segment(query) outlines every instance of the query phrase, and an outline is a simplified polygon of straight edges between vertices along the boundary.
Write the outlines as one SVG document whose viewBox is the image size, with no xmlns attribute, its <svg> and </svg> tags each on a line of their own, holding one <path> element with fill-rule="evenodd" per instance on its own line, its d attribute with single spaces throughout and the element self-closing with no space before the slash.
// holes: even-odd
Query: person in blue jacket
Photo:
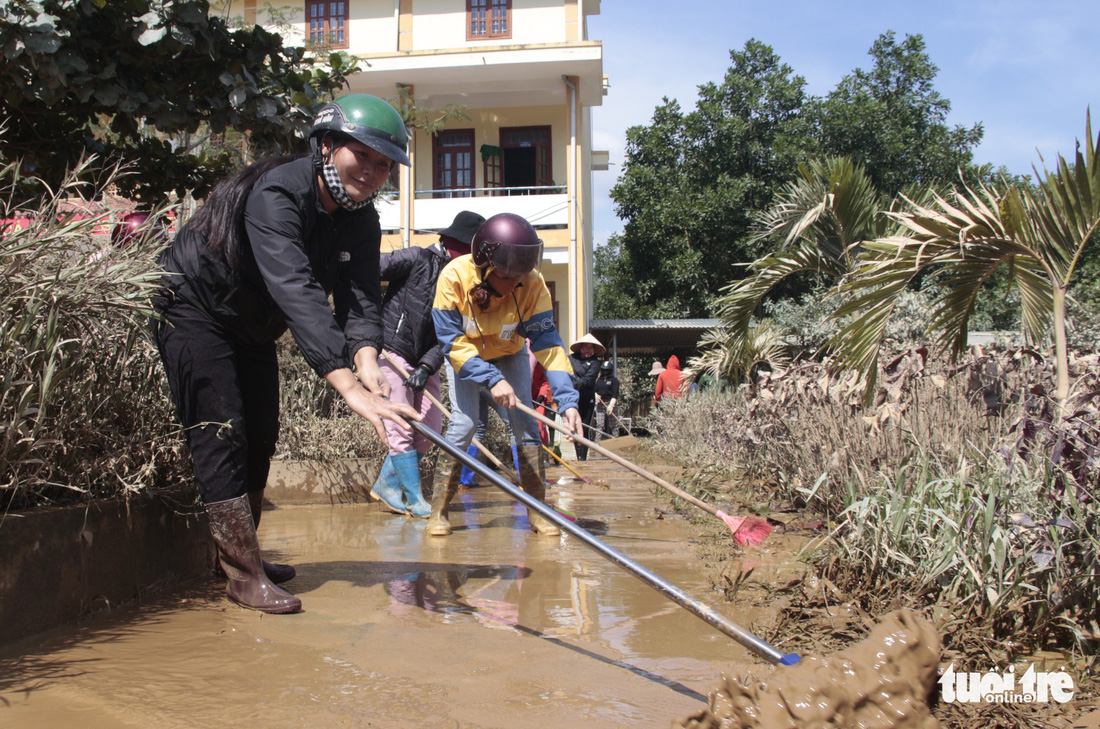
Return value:
<svg viewBox="0 0 1100 729">
<path fill-rule="evenodd" d="M 445 438 L 459 450 L 468 448 L 477 426 L 479 392 L 487 389 L 496 403 L 506 409 L 516 441 L 521 488 L 539 501 L 545 501 L 546 484 L 539 458 L 541 440 L 536 420 L 515 407 L 517 402 L 530 403 L 532 371 L 527 346 L 542 365 L 562 415 L 563 426 L 571 433 L 580 433 L 581 421 L 577 408 L 578 396 L 571 382 L 572 369 L 553 320 L 552 300 L 540 271 L 543 245 L 532 225 L 518 214 L 502 213 L 490 217 L 478 230 L 472 242 L 472 255 L 455 258 L 441 273 L 433 306 L 433 319 L 444 356 L 448 357 L 456 377 L 451 394 L 452 410 Z M 426 533 L 440 537 L 451 534 L 448 505 L 457 491 L 462 468 L 458 462 L 448 472 L 438 471 Z M 560 528 L 535 512 L 528 513 L 530 529 L 543 536 L 560 536 Z"/>
<path fill-rule="evenodd" d="M 165 287 L 155 300 L 154 333 L 194 463 L 194 475 L 227 581 L 227 597 L 245 607 L 271 613 L 295 612 L 302 601 L 276 585 L 295 576 L 292 566 L 267 564 L 260 557 L 256 532 L 279 425 L 279 392 L 275 342 L 288 328 L 310 366 L 339 393 L 351 411 L 371 422 L 385 441 L 384 419 L 407 426 L 405 419 L 421 419 L 409 405 L 388 402 L 389 387 L 376 362 L 382 343 L 379 261 L 381 230 L 373 199 L 395 163 L 407 164 L 407 132 L 399 114 L 384 100 L 365 94 L 349 94 L 323 106 L 313 120 L 309 154 L 261 160 L 220 183 L 161 256 Z"/>
</svg>

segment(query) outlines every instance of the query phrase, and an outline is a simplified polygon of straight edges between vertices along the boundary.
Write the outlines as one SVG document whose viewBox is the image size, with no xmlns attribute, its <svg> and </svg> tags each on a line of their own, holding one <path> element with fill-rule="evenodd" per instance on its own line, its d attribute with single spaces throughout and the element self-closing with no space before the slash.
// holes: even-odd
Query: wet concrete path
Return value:
<svg viewBox="0 0 1100 729">
<path fill-rule="evenodd" d="M 0 726 L 7 727 L 243 727 L 667 727 L 672 720 L 697 710 L 722 674 L 740 668 L 747 659 L 743 648 L 573 538 L 548 539 L 529 532 L 525 511 L 492 486 L 461 491 L 451 517 L 456 530 L 448 539 L 425 536 L 424 523 L 363 506 L 292 506 L 265 511 L 260 534 L 265 557 L 295 564 L 299 576 L 286 586 L 305 603 L 300 615 L 270 616 L 232 606 L 223 596 L 223 582 L 205 581 L 129 610 L 0 649 Z M 737 612 L 710 590 L 693 559 L 692 532 L 681 516 L 657 516 L 663 504 L 653 497 L 648 483 L 607 460 L 577 464 L 596 485 L 573 483 L 552 486 L 549 501 L 577 515 L 580 524 L 605 542 L 748 628 L 756 615 Z M 569 472 L 555 467 L 547 472 L 551 482 Z"/>
</svg>

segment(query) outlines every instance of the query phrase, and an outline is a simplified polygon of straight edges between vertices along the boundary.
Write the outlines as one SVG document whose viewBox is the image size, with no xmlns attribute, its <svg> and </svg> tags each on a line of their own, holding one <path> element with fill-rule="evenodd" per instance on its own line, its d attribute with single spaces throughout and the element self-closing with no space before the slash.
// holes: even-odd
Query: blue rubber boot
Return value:
<svg viewBox="0 0 1100 729">
<path fill-rule="evenodd" d="M 408 514 L 417 518 L 428 518 L 431 512 L 431 506 L 423 497 L 421 490 L 421 482 L 419 468 L 419 453 L 415 450 L 390 457 L 406 503 L 405 509 Z"/>
<path fill-rule="evenodd" d="M 371 495 L 378 499 L 388 508 L 395 513 L 402 514 L 406 513 L 402 497 L 402 493 L 397 481 L 397 476 L 392 457 L 388 453 L 377 479 L 371 490 Z"/>
<path fill-rule="evenodd" d="M 460 486 L 468 487 L 472 485 L 476 474 L 470 469 L 466 467 L 462 467 L 459 483 Z M 479 452 L 477 446 L 471 444 L 467 449 L 467 455 L 476 460 Z"/>
</svg>

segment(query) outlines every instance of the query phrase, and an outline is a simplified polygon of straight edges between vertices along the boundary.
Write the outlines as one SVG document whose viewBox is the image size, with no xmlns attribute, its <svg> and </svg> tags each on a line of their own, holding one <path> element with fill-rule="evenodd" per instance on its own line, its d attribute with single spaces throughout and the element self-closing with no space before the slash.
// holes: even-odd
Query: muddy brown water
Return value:
<svg viewBox="0 0 1100 729">
<path fill-rule="evenodd" d="M 118 727 L 383 727 L 668 727 L 674 722 L 695 726 L 770 726 L 775 713 L 758 715 L 752 704 L 820 704 L 846 682 L 815 684 L 762 664 L 736 643 L 567 534 L 551 540 L 531 533 L 524 510 L 495 487 L 461 490 L 452 510 L 453 535 L 445 539 L 426 537 L 424 523 L 361 506 L 289 506 L 265 511 L 260 535 L 265 557 L 295 564 L 299 576 L 286 586 L 305 603 L 301 614 L 273 617 L 234 606 L 224 598 L 222 582 L 210 579 L 129 609 L 0 648 L 0 727 L 112 729 Z M 649 483 L 604 459 L 577 465 L 594 484 L 564 483 L 550 488 L 550 502 L 577 515 L 580 524 L 608 544 L 745 627 L 767 614 L 767 607 L 745 608 L 724 602 L 701 573 L 694 549 L 695 529 L 651 494 Z M 788 568 L 798 545 L 777 537 L 745 551 L 759 581 Z M 772 675 L 771 684 L 743 684 L 729 677 L 745 674 Z M 882 654 L 874 640 L 849 653 Z M 571 476 L 563 467 L 548 470 L 548 480 Z M 750 704 L 744 717 L 733 708 Z"/>
<path fill-rule="evenodd" d="M 132 609 L 61 629 L 0 649 L 0 727 L 200 727 L 218 724 L 275 727 L 662 727 L 701 708 L 720 675 L 756 663 L 742 647 L 568 535 L 558 539 L 540 538 L 528 530 L 525 511 L 492 486 L 461 491 L 452 512 L 453 536 L 429 539 L 421 522 L 354 505 L 284 507 L 265 511 L 260 537 L 265 556 L 295 564 L 299 576 L 286 586 L 304 601 L 302 614 L 275 617 L 238 608 L 224 599 L 222 583 L 210 579 Z M 549 498 L 605 542 L 746 627 L 759 615 L 722 603 L 693 564 L 693 531 L 682 517 L 657 515 L 662 504 L 651 494 L 649 484 L 608 461 L 592 460 L 576 467 L 610 488 L 573 483 L 552 486 Z M 547 472 L 550 481 L 569 473 L 559 467 Z"/>
</svg>

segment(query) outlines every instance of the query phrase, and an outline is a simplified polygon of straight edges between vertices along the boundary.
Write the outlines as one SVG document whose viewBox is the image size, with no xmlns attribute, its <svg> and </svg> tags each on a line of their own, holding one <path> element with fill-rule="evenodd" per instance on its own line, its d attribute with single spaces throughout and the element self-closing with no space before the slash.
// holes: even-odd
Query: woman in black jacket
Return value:
<svg viewBox="0 0 1100 729">
<path fill-rule="evenodd" d="M 382 99 L 352 93 L 322 107 L 310 132 L 311 154 L 259 161 L 219 184 L 162 255 L 166 287 L 155 303 L 159 315 L 154 332 L 193 458 L 195 478 L 228 581 L 227 595 L 240 606 L 272 613 L 295 612 L 302 602 L 274 584 L 294 577 L 293 567 L 262 562 L 256 534 L 270 462 L 278 435 L 278 374 L 275 341 L 289 328 L 309 365 L 341 395 L 350 409 L 371 422 L 384 440 L 383 420 L 421 419 L 409 406 L 387 402 L 389 387 L 376 362 L 382 343 L 379 255 L 381 231 L 373 199 L 396 161 L 407 165 L 407 134 L 399 114 Z"/>
<path fill-rule="evenodd" d="M 605 434 L 614 437 L 618 434 L 618 418 L 614 414 L 620 392 L 620 382 L 614 373 L 614 366 L 612 360 L 606 360 L 601 364 L 595 386 L 596 407 L 595 412 L 595 428 L 594 439 L 599 442 Z"/>
<path fill-rule="evenodd" d="M 379 367 L 390 385 L 392 401 L 405 403 L 420 413 L 426 426 L 438 432 L 442 429 L 442 414 L 425 395 L 425 390 L 438 401 L 441 395 L 439 371 L 444 359 L 432 319 L 432 307 L 438 278 L 443 267 L 454 258 L 469 252 L 472 238 L 486 218 L 474 212 L 460 211 L 449 227 L 439 232 L 439 242 L 426 248 L 412 247 L 397 251 L 381 260 L 381 279 L 389 282 L 383 303 L 384 355 Z M 396 513 L 405 513 L 418 518 L 428 518 L 432 507 L 423 497 L 423 490 L 430 485 L 431 474 L 425 474 L 426 483 L 422 485 L 419 467 L 420 457 L 431 448 L 431 442 L 421 435 L 387 421 L 389 452 L 370 493 Z M 406 381 L 403 372 L 410 373 Z"/>
<path fill-rule="evenodd" d="M 583 425 L 590 427 L 595 406 L 595 387 L 600 365 L 599 357 L 603 355 L 606 350 L 596 337 L 589 333 L 574 342 L 570 347 L 571 354 L 569 358 L 574 371 L 572 382 L 580 397 L 579 411 Z M 574 445 L 578 461 L 587 461 L 588 447 L 578 442 Z"/>
</svg>

